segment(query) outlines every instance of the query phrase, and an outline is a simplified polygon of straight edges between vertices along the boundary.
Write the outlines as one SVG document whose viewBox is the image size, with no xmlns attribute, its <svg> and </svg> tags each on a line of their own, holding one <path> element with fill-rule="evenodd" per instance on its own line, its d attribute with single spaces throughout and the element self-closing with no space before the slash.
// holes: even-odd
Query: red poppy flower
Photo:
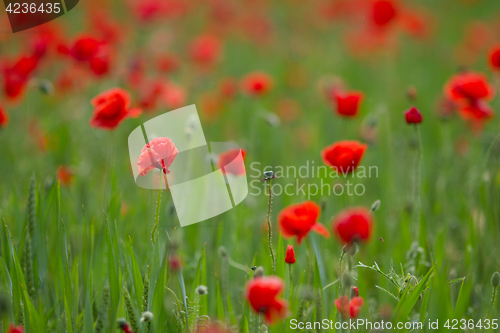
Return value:
<svg viewBox="0 0 500 333">
<path fill-rule="evenodd" d="M 130 97 L 127 92 L 119 88 L 114 88 L 96 96 L 91 102 L 94 107 L 94 114 L 90 122 L 91 126 L 108 130 L 114 130 L 119 124 L 119 123 L 127 117 L 135 117 L 140 114 L 141 110 L 136 108 L 130 109 Z"/>
<path fill-rule="evenodd" d="M 100 76 L 108 73 L 110 68 L 111 58 L 111 52 L 110 47 L 102 46 L 94 56 L 90 60 L 89 65 L 90 63 L 90 68 L 95 75 Z"/>
<path fill-rule="evenodd" d="M 412 107 L 404 113 L 405 115 L 405 119 L 408 124 L 420 124 L 422 121 L 422 116 L 419 110 L 415 107 Z"/>
<path fill-rule="evenodd" d="M 367 148 L 367 144 L 362 144 L 357 141 L 340 141 L 328 146 L 322 150 L 322 158 L 324 163 L 334 168 L 339 172 L 346 174 L 354 172 L 358 166 Z"/>
<path fill-rule="evenodd" d="M 4 91 L 7 97 L 11 99 L 14 99 L 20 96 L 23 92 L 31 74 L 36 68 L 38 64 L 38 59 L 34 56 L 20 56 L 13 64 L 4 68 Z"/>
<path fill-rule="evenodd" d="M 272 78 L 267 73 L 261 72 L 254 72 L 247 75 L 243 78 L 242 84 L 242 88 L 247 94 L 255 96 L 260 96 L 265 94 L 271 90 L 272 86 Z"/>
<path fill-rule="evenodd" d="M 296 262 L 294 249 L 293 246 L 294 245 L 288 245 L 287 247 L 285 259 L 285 262 L 289 264 L 293 264 Z"/>
<path fill-rule="evenodd" d="M 0 108 L 0 127 L 6 127 L 8 125 L 9 121 L 9 117 L 8 115 L 5 111 L 1 105 Z"/>
<path fill-rule="evenodd" d="M 334 94 L 336 106 L 337 114 L 347 117 L 353 117 L 357 116 L 360 104 L 364 97 L 362 92 L 352 91 L 344 93 L 337 91 Z"/>
<path fill-rule="evenodd" d="M 494 96 L 494 88 L 489 84 L 485 75 L 473 72 L 467 72 L 465 73 L 457 74 L 450 79 L 445 86 L 445 95 L 450 99 L 457 102 L 464 101 L 472 101 L 480 99 L 489 100 Z"/>
<path fill-rule="evenodd" d="M 219 155 L 219 159 L 218 166 L 223 173 L 236 175 L 237 176 L 245 174 L 245 165 L 239 161 L 232 162 L 239 156 L 240 150 L 243 157 L 243 161 L 245 160 L 246 152 L 244 149 L 234 148 L 236 149 L 231 149 Z"/>
<path fill-rule="evenodd" d="M 363 297 L 353 297 L 350 301 L 348 296 L 341 296 L 334 301 L 336 307 L 343 317 L 348 318 L 356 318 L 359 314 L 361 308 L 364 302 Z"/>
<path fill-rule="evenodd" d="M 226 98 L 230 98 L 234 97 L 237 92 L 238 86 L 237 88 L 237 83 L 234 78 L 229 77 L 224 79 L 223 79 L 220 84 L 220 93 Z"/>
<path fill-rule="evenodd" d="M 179 151 L 169 137 L 157 137 L 143 147 L 137 163 L 138 169 L 140 176 L 145 176 L 150 171 L 156 168 L 161 169 L 165 175 L 170 173 L 169 167 L 174 161 Z"/>
<path fill-rule="evenodd" d="M 172 83 L 168 83 L 164 85 L 162 98 L 167 108 L 174 109 L 178 108 L 184 105 L 186 101 L 186 93 L 185 89 L 178 85 Z"/>
<path fill-rule="evenodd" d="M 372 8 L 371 16 L 373 21 L 376 25 L 381 27 L 385 26 L 391 22 L 395 18 L 397 13 L 394 1 L 386 0 L 378 0 L 373 3 Z"/>
<path fill-rule="evenodd" d="M 367 241 L 371 236 L 373 229 L 373 219 L 369 210 L 362 207 L 358 207 L 356 208 L 350 208 L 343 211 L 336 216 L 335 216 L 332 227 L 333 231 L 342 242 L 346 244 L 349 244 L 356 241 Z"/>
<path fill-rule="evenodd" d="M 491 50 L 489 58 L 490 63 L 493 68 L 497 70 L 500 70 L 500 45 L 498 45 Z"/>
<path fill-rule="evenodd" d="M 220 40 L 216 37 L 211 35 L 202 35 L 195 38 L 191 43 L 189 49 L 189 53 L 193 61 L 201 65 L 212 65 L 220 59 L 221 53 L 221 44 Z"/>
<path fill-rule="evenodd" d="M 69 54 L 75 59 L 82 62 L 89 61 L 96 55 L 102 43 L 95 38 L 90 36 L 84 35 L 77 38 L 69 50 Z"/>
<path fill-rule="evenodd" d="M 11 323 L 9 329 L 8 328 L 7 333 L 24 333 L 24 329 L 21 325 L 19 326 L 13 326 L 15 325 Z"/>
<path fill-rule="evenodd" d="M 271 277 L 260 277 L 252 279 L 247 283 L 245 296 L 248 301 L 255 312 L 264 314 L 265 319 L 267 323 L 271 324 L 286 317 L 288 309 L 288 306 L 286 301 L 278 297 L 284 288 L 284 283 L 279 277 L 273 276 Z"/>
<path fill-rule="evenodd" d="M 303 238 L 312 230 L 326 237 L 329 237 L 329 232 L 323 225 L 317 222 L 320 212 L 320 207 L 315 203 L 311 201 L 305 201 L 305 202 L 288 206 L 279 213 L 278 218 L 280 229 L 285 238 L 290 238 L 296 236 L 298 244 L 300 244 Z"/>
</svg>

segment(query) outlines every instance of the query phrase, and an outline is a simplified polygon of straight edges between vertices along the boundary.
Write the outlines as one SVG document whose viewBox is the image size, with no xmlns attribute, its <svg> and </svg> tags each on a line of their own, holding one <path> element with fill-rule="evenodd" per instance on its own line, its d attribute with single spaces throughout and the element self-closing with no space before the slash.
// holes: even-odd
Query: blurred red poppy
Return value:
<svg viewBox="0 0 500 333">
<path fill-rule="evenodd" d="M 350 244 L 357 241 L 367 241 L 371 237 L 373 229 L 373 219 L 369 210 L 362 207 L 356 207 L 347 209 L 341 212 L 334 218 L 332 227 L 333 231 L 344 244 Z"/>
<path fill-rule="evenodd" d="M 500 45 L 497 45 L 490 51 L 489 60 L 492 67 L 496 70 L 500 70 Z"/>
<path fill-rule="evenodd" d="M 204 65 L 209 66 L 214 64 L 220 59 L 221 55 L 221 41 L 215 36 L 206 34 L 196 37 L 191 43 L 189 47 L 189 53 L 192 60 L 200 65 Z"/>
<path fill-rule="evenodd" d="M 286 317 L 288 309 L 288 306 L 286 301 L 278 297 L 282 292 L 284 288 L 284 282 L 278 277 L 273 276 L 269 277 L 258 277 L 251 280 L 247 283 L 245 295 L 253 310 L 258 313 L 264 314 L 265 320 L 269 325 Z"/>
<path fill-rule="evenodd" d="M 2 106 L 0 106 L 0 127 L 6 127 L 8 125 L 9 121 L 9 117 L 8 115 Z"/>
<path fill-rule="evenodd" d="M 3 69 L 4 75 L 3 79 L 4 83 L 4 91 L 7 98 L 11 99 L 15 99 L 19 97 L 23 92 L 33 71 L 37 68 L 38 64 L 38 58 L 34 56 L 21 56 L 15 60 L 12 65 L 8 65 Z"/>
<path fill-rule="evenodd" d="M 245 167 L 244 163 L 246 152 L 244 149 L 234 148 L 236 149 L 231 149 L 219 155 L 219 159 L 218 166 L 223 173 L 236 175 L 237 176 L 245 174 Z M 235 160 L 241 152 L 243 158 L 243 162 L 239 161 L 240 160 Z"/>
<path fill-rule="evenodd" d="M 317 222 L 321 209 L 317 204 L 311 201 L 304 201 L 306 202 L 291 205 L 285 208 L 279 213 L 278 218 L 280 229 L 285 238 L 297 237 L 298 244 L 300 244 L 303 238 L 312 230 L 326 237 L 329 237 L 329 232 L 323 225 Z"/>
<path fill-rule="evenodd" d="M 373 2 L 372 7 L 371 16 L 374 24 L 380 27 L 384 27 L 394 20 L 397 13 L 395 3 L 394 1 L 386 0 L 378 0 Z"/>
<path fill-rule="evenodd" d="M 350 301 L 348 296 L 341 296 L 334 301 L 335 305 L 338 310 L 344 318 L 356 318 L 359 314 L 361 308 L 364 302 L 363 297 L 353 297 Z"/>
<path fill-rule="evenodd" d="M 338 115 L 346 117 L 356 117 L 358 114 L 359 106 L 364 96 L 362 92 L 356 91 L 350 91 L 346 92 L 334 91 L 334 97 L 336 105 L 336 110 Z"/>
<path fill-rule="evenodd" d="M 137 164 L 140 176 L 145 176 L 150 171 L 156 168 L 162 170 L 164 174 L 169 174 L 170 170 L 168 169 L 175 159 L 179 151 L 169 137 L 157 137 L 152 140 L 142 148 Z"/>
<path fill-rule="evenodd" d="M 94 114 L 90 122 L 91 126 L 107 130 L 114 130 L 119 124 L 119 123 L 127 117 L 136 117 L 141 113 L 141 109 L 134 108 L 130 109 L 130 97 L 127 92 L 119 88 L 114 88 L 96 96 L 91 102 L 94 107 Z"/>
<path fill-rule="evenodd" d="M 64 185 L 68 185 L 72 183 L 73 179 L 73 174 L 71 170 L 67 167 L 63 165 L 61 166 L 60 166 L 57 172 L 57 178 L 63 186 Z"/>
<path fill-rule="evenodd" d="M 255 96 L 260 96 L 265 94 L 271 90 L 272 86 L 272 79 L 270 75 L 266 73 L 262 72 L 254 72 L 247 75 L 243 78 L 242 84 L 242 88 L 247 94 Z"/>
<path fill-rule="evenodd" d="M 470 72 L 464 72 L 466 73 L 461 73 L 454 76 L 445 84 L 445 95 L 450 99 L 454 101 L 464 101 L 462 100 L 471 101 L 481 99 L 490 100 L 494 95 L 494 89 L 488 82 L 486 76 L 480 73 Z"/>
<path fill-rule="evenodd" d="M 328 146 L 322 150 L 322 158 L 324 163 L 334 168 L 338 172 L 345 174 L 353 173 L 358 166 L 368 146 L 357 141 L 351 141 L 347 140 L 345 141 L 340 141 Z"/>
<path fill-rule="evenodd" d="M 91 36 L 86 35 L 82 35 L 75 40 L 72 45 L 69 49 L 69 54 L 76 60 L 81 62 L 90 61 L 97 53 L 102 42 Z"/>
<path fill-rule="evenodd" d="M 422 116 L 419 110 L 415 107 L 411 107 L 409 110 L 405 111 L 405 119 L 408 124 L 420 124 L 422 121 Z"/>
<path fill-rule="evenodd" d="M 24 333 L 24 329 L 23 326 L 15 326 L 15 325 L 11 323 L 8 330 L 7 329 L 7 333 Z"/>
<path fill-rule="evenodd" d="M 285 259 L 285 262 L 289 264 L 293 264 L 296 262 L 294 249 L 293 246 L 294 245 L 288 245 L 287 247 Z"/>
</svg>

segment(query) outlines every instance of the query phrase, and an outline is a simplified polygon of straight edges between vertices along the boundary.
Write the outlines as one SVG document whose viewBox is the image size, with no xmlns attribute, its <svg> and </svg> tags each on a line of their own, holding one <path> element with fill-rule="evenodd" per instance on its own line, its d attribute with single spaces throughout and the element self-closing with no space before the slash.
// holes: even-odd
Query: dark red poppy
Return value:
<svg viewBox="0 0 500 333">
<path fill-rule="evenodd" d="M 293 264 L 296 262 L 294 249 L 293 246 L 294 245 L 288 245 L 287 247 L 285 259 L 285 262 L 289 264 Z"/>
<path fill-rule="evenodd" d="M 111 49 L 107 46 L 101 46 L 96 54 L 89 60 L 90 68 L 95 75 L 100 76 L 104 75 L 108 73 L 110 69 L 111 59 Z"/>
<path fill-rule="evenodd" d="M 170 170 L 168 169 L 175 159 L 179 151 L 169 137 L 157 137 L 152 140 L 142 148 L 140 156 L 137 163 L 139 175 L 144 176 L 150 171 L 156 168 L 162 170 L 164 174 L 169 174 Z"/>
<path fill-rule="evenodd" d="M 380 27 L 383 27 L 387 25 L 395 19 L 397 13 L 396 8 L 394 1 L 386 0 L 377 0 L 373 2 L 371 14 L 372 19 L 374 24 Z"/>
<path fill-rule="evenodd" d="M 304 201 L 306 202 L 291 205 L 285 208 L 279 213 L 278 218 L 280 229 L 285 238 L 297 237 L 298 244 L 300 244 L 303 238 L 312 230 L 326 237 L 329 237 L 329 232 L 323 225 L 317 222 L 321 209 L 317 204 L 311 201 Z"/>
<path fill-rule="evenodd" d="M 0 128 L 3 128 L 7 126 L 9 122 L 9 117 L 8 115 L 2 106 L 0 106 Z"/>
<path fill-rule="evenodd" d="M 422 115 L 419 110 L 415 107 L 411 107 L 411 108 L 406 111 L 405 110 L 404 116 L 405 114 L 405 119 L 408 124 L 420 124 L 422 121 Z"/>
<path fill-rule="evenodd" d="M 347 117 L 354 117 L 358 115 L 359 106 L 364 96 L 362 92 L 357 91 L 353 91 L 345 92 L 336 91 L 334 94 L 335 101 L 337 114 Z"/>
<path fill-rule="evenodd" d="M 464 100 L 468 102 L 480 99 L 489 100 L 494 96 L 494 89 L 488 82 L 486 76 L 480 73 L 470 72 L 464 72 L 466 73 L 461 73 L 454 76 L 445 84 L 445 95 L 451 100 L 459 102 Z"/>
<path fill-rule="evenodd" d="M 84 35 L 77 38 L 69 49 L 69 53 L 72 57 L 78 61 L 84 62 L 89 61 L 96 55 L 99 49 L 102 44 L 102 42 L 91 36 Z"/>
<path fill-rule="evenodd" d="M 243 78 L 242 84 L 242 88 L 247 94 L 255 96 L 260 96 L 265 94 L 271 90 L 272 86 L 272 79 L 270 75 L 266 73 L 262 72 L 254 72 L 247 75 Z"/>
<path fill-rule="evenodd" d="M 245 174 L 245 167 L 244 163 L 246 152 L 244 149 L 236 148 L 235 149 L 231 149 L 219 155 L 219 159 L 218 166 L 223 173 L 236 175 L 237 176 Z M 240 153 L 241 152 L 244 161 L 237 159 Z"/>
<path fill-rule="evenodd" d="M 346 244 L 350 244 L 357 241 L 367 241 L 371 237 L 373 229 L 373 219 L 369 210 L 362 207 L 356 207 L 347 209 L 341 212 L 334 218 L 332 227 L 333 231 L 342 242 Z"/>
<path fill-rule="evenodd" d="M 10 65 L 7 65 L 4 69 L 4 75 L 3 79 L 5 95 L 10 99 L 15 99 L 19 97 L 24 91 L 30 77 L 37 67 L 38 63 L 38 59 L 34 56 L 21 56 Z"/>
<path fill-rule="evenodd" d="M 212 65 L 220 59 L 221 53 L 221 44 L 220 40 L 216 37 L 212 35 L 202 35 L 195 38 L 191 43 L 189 47 L 189 53 L 192 60 L 197 63 L 201 65 L 206 65 L 208 66 Z"/>
<path fill-rule="evenodd" d="M 284 282 L 278 277 L 273 276 L 269 277 L 260 277 L 252 279 L 247 283 L 245 295 L 253 310 L 257 313 L 264 314 L 265 319 L 268 324 L 272 324 L 275 322 L 285 318 L 287 314 L 288 310 L 287 302 L 279 297 L 284 288 Z"/>
<path fill-rule="evenodd" d="M 489 60 L 492 67 L 496 70 L 500 70 L 500 45 L 496 46 L 490 51 Z"/>
<path fill-rule="evenodd" d="M 140 114 L 141 110 L 136 108 L 130 108 L 130 97 L 128 93 L 122 89 L 118 88 L 114 88 L 100 94 L 93 99 L 92 99 L 91 103 L 94 107 L 94 114 L 90 122 L 90 126 L 108 130 L 114 130 L 119 124 L 119 123 L 127 117 L 135 117 Z"/>
<path fill-rule="evenodd" d="M 350 319 L 356 318 L 359 314 L 360 310 L 363 305 L 364 301 L 362 297 L 354 297 L 349 300 L 348 296 L 341 296 L 334 301 L 335 305 L 338 310 L 344 318 L 352 318 Z"/>
<path fill-rule="evenodd" d="M 324 163 L 332 167 L 339 172 L 346 174 L 353 173 L 358 166 L 368 146 L 357 141 L 351 141 L 347 140 L 337 142 L 327 147 L 322 150 L 322 158 Z"/>
</svg>

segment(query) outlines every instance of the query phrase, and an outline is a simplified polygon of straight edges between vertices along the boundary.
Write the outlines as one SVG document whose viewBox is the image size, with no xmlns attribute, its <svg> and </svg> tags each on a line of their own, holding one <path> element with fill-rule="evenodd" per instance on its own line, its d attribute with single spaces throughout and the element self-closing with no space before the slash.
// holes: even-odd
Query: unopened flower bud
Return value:
<svg viewBox="0 0 500 333">
<path fill-rule="evenodd" d="M 48 80 L 44 79 L 40 80 L 39 79 L 38 86 L 39 90 L 44 94 L 49 95 L 53 93 L 54 87 L 52 83 Z"/>
<path fill-rule="evenodd" d="M 149 311 L 144 311 L 146 312 L 142 313 L 140 321 L 143 322 L 150 322 L 152 321 L 154 317 L 153 313 Z"/>
<path fill-rule="evenodd" d="M 195 292 L 199 295 L 204 295 L 208 293 L 208 289 L 207 287 L 203 285 L 199 285 L 195 290 Z"/>
<path fill-rule="evenodd" d="M 491 278 L 491 283 L 494 288 L 497 288 L 500 284 L 500 273 L 498 272 L 494 272 Z"/>
<path fill-rule="evenodd" d="M 263 174 L 266 178 L 271 178 L 273 175 L 274 174 L 273 171 L 264 171 Z"/>
<path fill-rule="evenodd" d="M 264 276 L 264 268 L 261 266 L 259 266 L 254 272 L 253 277 L 256 278 Z"/>
<path fill-rule="evenodd" d="M 218 249 L 218 253 L 222 258 L 226 258 L 228 254 L 226 248 L 224 246 L 220 246 Z"/>
<path fill-rule="evenodd" d="M 117 321 L 118 327 L 123 330 L 127 328 L 128 328 L 129 325 L 125 318 L 118 318 Z"/>
<path fill-rule="evenodd" d="M 352 293 L 352 297 L 358 297 L 359 295 L 359 291 L 358 287 L 354 286 L 352 286 L 351 293 Z"/>
<path fill-rule="evenodd" d="M 371 207 L 371 211 L 373 212 L 377 211 L 380 207 L 381 202 L 380 200 L 376 200 L 372 205 Z"/>
</svg>

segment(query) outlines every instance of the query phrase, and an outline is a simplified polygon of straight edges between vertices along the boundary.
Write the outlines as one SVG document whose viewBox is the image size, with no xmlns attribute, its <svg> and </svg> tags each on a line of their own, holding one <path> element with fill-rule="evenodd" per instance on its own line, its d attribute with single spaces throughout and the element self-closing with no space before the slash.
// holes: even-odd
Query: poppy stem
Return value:
<svg viewBox="0 0 500 333">
<path fill-rule="evenodd" d="M 268 179 L 268 190 L 269 194 L 268 207 L 267 217 L 268 227 L 268 245 L 272 261 L 273 275 L 277 274 L 276 273 L 276 263 L 274 254 L 272 246 L 272 225 L 271 221 L 272 199 L 272 192 L 271 179 Z"/>
<path fill-rule="evenodd" d="M 151 234 L 152 240 L 153 245 L 155 245 L 155 233 L 158 227 L 159 223 L 159 215 L 161 198 L 162 186 L 161 182 L 162 182 L 161 176 L 160 178 L 159 190 L 158 194 L 156 210 L 155 219 L 155 224 L 154 226 Z"/>
<path fill-rule="evenodd" d="M 290 291 L 289 302 L 291 302 L 293 297 L 293 286 L 292 273 L 291 264 L 288 264 L 289 275 L 289 279 Z"/>
<path fill-rule="evenodd" d="M 415 207 L 413 217 L 413 223 L 415 239 L 418 243 L 419 235 L 419 230 L 420 230 L 419 226 L 421 211 L 421 186 L 420 175 L 422 152 L 422 145 L 420 132 L 418 124 L 414 125 L 417 142 L 417 150 L 415 162 L 414 187 L 414 203 Z"/>
</svg>

